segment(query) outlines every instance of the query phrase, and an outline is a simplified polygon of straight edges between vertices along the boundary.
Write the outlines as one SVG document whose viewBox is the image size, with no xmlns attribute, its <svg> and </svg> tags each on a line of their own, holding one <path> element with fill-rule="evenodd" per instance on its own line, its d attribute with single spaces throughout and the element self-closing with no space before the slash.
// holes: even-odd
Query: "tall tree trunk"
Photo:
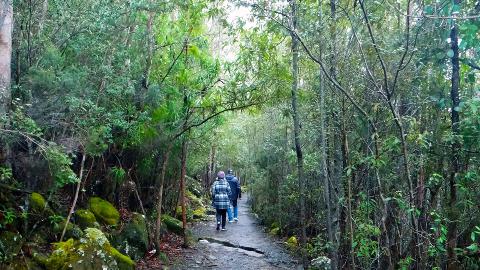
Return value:
<svg viewBox="0 0 480 270">
<path fill-rule="evenodd" d="M 331 230 L 332 218 L 332 207 L 330 203 L 331 201 L 330 187 L 329 183 L 330 181 L 328 172 L 327 157 L 327 151 L 325 125 L 326 114 L 325 105 L 325 84 L 323 74 L 320 69 L 319 79 L 320 77 L 319 88 L 319 109 L 320 113 L 319 118 L 319 129 L 320 163 L 320 174 L 321 180 L 323 184 L 324 201 L 326 208 L 326 224 L 328 241 L 333 243 L 333 231 Z M 332 269 L 336 269 L 336 260 L 333 258 L 335 257 L 332 251 L 333 250 L 329 250 L 329 255 L 332 260 Z M 323 17 L 321 3 L 323 2 L 319 0 L 319 21 L 322 21 Z M 324 58 L 323 57 L 323 43 L 320 39 L 320 59 Z"/>
<path fill-rule="evenodd" d="M 170 142 L 163 156 L 162 163 L 161 172 L 157 175 L 156 184 L 158 188 L 157 200 L 156 207 L 157 213 L 154 240 L 158 250 L 160 246 L 161 221 L 162 210 L 163 194 L 165 179 L 166 170 L 170 155 L 173 146 L 173 142 Z"/>
<path fill-rule="evenodd" d="M 453 19 L 453 26 L 450 33 L 451 47 L 453 54 L 451 58 L 452 67 L 451 90 L 451 98 L 452 102 L 451 111 L 452 132 L 454 137 L 454 141 L 452 145 L 451 164 L 451 170 L 449 180 L 449 189 L 450 187 L 448 205 L 449 209 L 448 213 L 449 221 L 447 237 L 447 245 L 448 269 L 457 269 L 459 268 L 455 250 L 457 243 L 457 220 L 459 215 L 456 206 L 457 197 L 456 190 L 456 177 L 460 170 L 459 157 L 460 159 L 460 144 L 458 140 L 459 130 L 459 114 L 458 109 L 460 102 L 459 92 L 460 78 L 459 58 L 458 37 L 458 26 Z M 455 4 L 460 4 L 460 0 L 455 0 Z"/>
<path fill-rule="evenodd" d="M 43 0 L 42 5 L 42 7 L 40 17 L 38 23 L 38 32 L 37 34 L 40 39 L 42 33 L 44 28 L 45 20 L 48 10 L 48 0 Z"/>
<path fill-rule="evenodd" d="M 184 241 L 183 245 L 186 247 L 188 246 L 187 231 L 186 208 L 186 200 L 185 196 L 186 192 L 185 182 L 186 174 L 186 165 L 188 149 L 187 139 L 187 135 L 185 134 L 182 142 L 181 161 L 181 172 L 180 176 L 181 196 L 182 220 L 183 234 Z"/>
<path fill-rule="evenodd" d="M 142 83 L 142 87 L 144 91 L 143 95 L 145 95 L 149 86 L 149 79 L 152 62 L 153 49 L 154 43 L 153 26 L 153 22 L 155 13 L 149 10 L 146 28 L 146 53 L 145 66 L 143 74 Z M 145 96 L 139 98 L 141 98 L 141 104 L 143 104 L 143 99 L 144 101 Z"/>
<path fill-rule="evenodd" d="M 329 240 L 331 244 L 330 256 L 332 261 L 332 269 L 338 269 L 339 265 L 338 260 L 338 249 L 339 245 L 338 232 L 339 211 L 340 207 L 338 197 L 339 199 L 340 184 L 342 180 L 343 170 L 343 164 L 340 146 L 344 143 L 337 136 L 333 136 L 332 140 L 335 146 L 334 151 L 334 158 L 335 172 L 333 176 L 329 178 L 329 193 L 330 217 L 327 228 L 328 232 Z M 336 59 L 337 51 L 336 44 L 337 40 L 336 29 L 336 0 L 330 0 L 330 8 L 331 16 L 330 33 L 331 39 L 330 48 L 331 46 L 330 69 L 331 77 L 336 80 L 337 78 L 337 57 Z M 335 124 L 331 127 L 335 129 Z M 335 91 L 335 85 L 332 85 Z M 343 114 L 339 117 L 343 118 Z"/>
<path fill-rule="evenodd" d="M 298 72 L 299 50 L 298 40 L 295 34 L 297 30 L 297 7 L 296 0 L 290 0 L 292 31 L 291 35 L 292 67 L 292 90 L 291 88 L 292 97 L 291 101 L 292 105 L 292 111 L 294 126 L 294 138 L 297 160 L 298 177 L 300 198 L 300 213 L 301 235 L 300 240 L 302 247 L 302 256 L 304 267 L 308 264 L 303 250 L 306 244 L 306 225 L 305 202 L 305 184 L 303 162 L 303 155 L 300 140 L 300 120 L 297 101 L 298 83 Z"/>
<path fill-rule="evenodd" d="M 2 118 L 6 117 L 9 111 L 11 99 L 10 85 L 11 79 L 11 65 L 12 43 L 13 15 L 13 0 L 0 0 L 0 128 L 4 128 L 7 126 L 7 122 Z M 6 164 L 8 157 L 8 146 L 4 140 L 0 140 L 0 165 Z"/>
</svg>

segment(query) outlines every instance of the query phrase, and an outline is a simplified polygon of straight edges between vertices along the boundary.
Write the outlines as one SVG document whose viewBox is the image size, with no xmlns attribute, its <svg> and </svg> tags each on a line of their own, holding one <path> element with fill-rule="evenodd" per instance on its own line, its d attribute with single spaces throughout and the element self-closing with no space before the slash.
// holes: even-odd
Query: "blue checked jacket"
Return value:
<svg viewBox="0 0 480 270">
<path fill-rule="evenodd" d="M 224 179 L 217 179 L 214 183 L 211 190 L 214 206 L 217 209 L 228 209 L 228 208 L 230 204 L 231 189 L 229 183 Z"/>
</svg>

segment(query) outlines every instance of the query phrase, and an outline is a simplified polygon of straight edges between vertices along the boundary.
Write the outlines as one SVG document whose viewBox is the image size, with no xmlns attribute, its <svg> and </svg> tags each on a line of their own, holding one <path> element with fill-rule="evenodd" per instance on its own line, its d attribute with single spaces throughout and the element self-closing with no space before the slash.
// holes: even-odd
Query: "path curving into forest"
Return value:
<svg viewBox="0 0 480 270">
<path fill-rule="evenodd" d="M 291 256 L 285 249 L 281 241 L 272 237 L 265 233 L 252 212 L 248 204 L 248 198 L 245 197 L 239 201 L 239 221 L 236 223 L 227 223 L 227 231 L 216 231 L 215 226 L 214 217 L 212 216 L 210 221 L 204 221 L 196 223 L 192 229 L 195 237 L 200 240 L 193 247 L 184 251 L 183 257 L 178 264 L 173 267 L 173 269 L 268 269 L 303 269 L 300 263 Z"/>
</svg>

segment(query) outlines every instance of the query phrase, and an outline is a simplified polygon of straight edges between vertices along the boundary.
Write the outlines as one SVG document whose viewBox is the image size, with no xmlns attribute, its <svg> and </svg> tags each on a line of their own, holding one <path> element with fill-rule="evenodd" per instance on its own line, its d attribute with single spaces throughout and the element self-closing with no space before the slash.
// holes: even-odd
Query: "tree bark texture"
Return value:
<svg viewBox="0 0 480 270">
<path fill-rule="evenodd" d="M 182 218 L 183 234 L 184 242 L 184 246 L 188 246 L 187 236 L 186 231 L 187 227 L 186 212 L 186 182 L 185 184 L 186 172 L 187 154 L 188 152 L 187 135 L 184 135 L 183 142 L 182 140 L 181 162 L 181 172 L 180 176 L 181 194 L 181 198 Z"/>
<path fill-rule="evenodd" d="M 447 245 L 448 269 L 458 269 L 459 267 L 455 250 L 457 243 L 457 220 L 459 215 L 456 206 L 457 199 L 456 184 L 456 177 L 460 170 L 460 164 L 459 160 L 460 156 L 460 145 L 458 141 L 459 129 L 459 115 L 458 108 L 460 104 L 459 90 L 460 82 L 459 50 L 458 45 L 458 26 L 454 20 L 453 25 L 450 32 L 451 48 L 453 52 L 453 56 L 451 58 L 452 69 L 451 88 L 451 93 L 450 93 L 452 102 L 451 111 L 451 115 L 452 131 L 454 138 L 451 151 L 451 170 L 449 180 L 449 202 L 448 200 L 449 213 L 448 217 L 449 221 L 447 237 Z M 455 4 L 460 4 L 460 0 L 454 0 Z"/>
<path fill-rule="evenodd" d="M 6 117 L 9 111 L 11 99 L 10 82 L 11 84 L 11 65 L 12 43 L 13 15 L 13 0 L 0 0 L 0 128 L 4 128 L 8 122 L 4 117 Z M 8 155 L 8 146 L 4 140 L 0 140 L 0 165 L 7 163 Z"/>
</svg>

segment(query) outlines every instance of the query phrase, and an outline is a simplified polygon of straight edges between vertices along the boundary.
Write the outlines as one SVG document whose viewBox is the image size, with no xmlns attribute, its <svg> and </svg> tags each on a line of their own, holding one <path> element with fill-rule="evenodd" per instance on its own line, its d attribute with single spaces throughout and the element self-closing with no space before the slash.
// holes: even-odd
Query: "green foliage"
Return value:
<svg viewBox="0 0 480 270">
<path fill-rule="evenodd" d="M 12 179 L 13 174 L 12 173 L 12 168 L 6 167 L 4 167 L 0 166 L 0 181 L 2 182 L 6 182 L 11 179 Z"/>
<path fill-rule="evenodd" d="M 0 229 L 6 226 L 6 225 L 13 224 L 17 217 L 15 210 L 11 208 L 9 208 L 3 211 L 0 211 L 2 218 L 0 225 Z"/>
<path fill-rule="evenodd" d="M 38 126 L 34 120 L 26 115 L 23 110 L 22 106 L 20 105 L 13 111 L 10 119 L 12 123 L 12 127 L 17 130 L 28 134 L 31 136 L 41 136 L 42 134 L 41 128 L 39 127 Z"/>
<path fill-rule="evenodd" d="M 52 143 L 45 149 L 45 157 L 48 161 L 50 172 L 55 180 L 55 188 L 59 189 L 68 184 L 76 183 L 79 181 L 76 175 L 71 168 L 72 163 L 71 158 L 66 155 L 60 148 L 60 147 L 53 143 Z"/>
<path fill-rule="evenodd" d="M 442 217 L 439 213 L 438 213 L 434 211 L 430 214 L 434 222 L 434 225 L 430 228 L 437 236 L 434 243 L 430 245 L 428 250 L 429 256 L 434 257 L 441 255 L 444 255 L 446 252 L 445 246 L 447 238 L 447 232 L 446 219 Z"/>
<path fill-rule="evenodd" d="M 414 260 L 413 258 L 409 256 L 410 257 L 405 258 L 400 260 L 399 265 L 399 269 L 403 270 L 407 270 L 410 269 L 411 264 L 415 261 Z"/>
<path fill-rule="evenodd" d="M 52 214 L 54 215 L 49 216 L 48 218 L 49 222 L 53 227 L 58 228 L 59 228 L 61 223 L 65 221 L 65 218 L 63 216 Z M 64 226 L 64 223 L 63 224 Z"/>
<path fill-rule="evenodd" d="M 122 168 L 116 167 L 112 167 L 110 170 L 110 174 L 113 180 L 118 183 L 121 184 L 125 180 L 126 174 L 125 170 Z"/>
<path fill-rule="evenodd" d="M 98 221 L 104 224 L 109 225 L 117 225 L 120 215 L 117 209 L 109 202 L 98 197 L 92 197 L 89 199 L 88 206 L 89 204 L 89 209 L 95 216 Z"/>
<path fill-rule="evenodd" d="M 112 143 L 112 139 L 111 128 L 106 126 L 99 126 L 90 131 L 88 135 L 86 147 L 85 147 L 87 152 L 91 155 L 96 156 L 100 156 L 103 152 L 107 150 L 109 145 Z"/>
</svg>

